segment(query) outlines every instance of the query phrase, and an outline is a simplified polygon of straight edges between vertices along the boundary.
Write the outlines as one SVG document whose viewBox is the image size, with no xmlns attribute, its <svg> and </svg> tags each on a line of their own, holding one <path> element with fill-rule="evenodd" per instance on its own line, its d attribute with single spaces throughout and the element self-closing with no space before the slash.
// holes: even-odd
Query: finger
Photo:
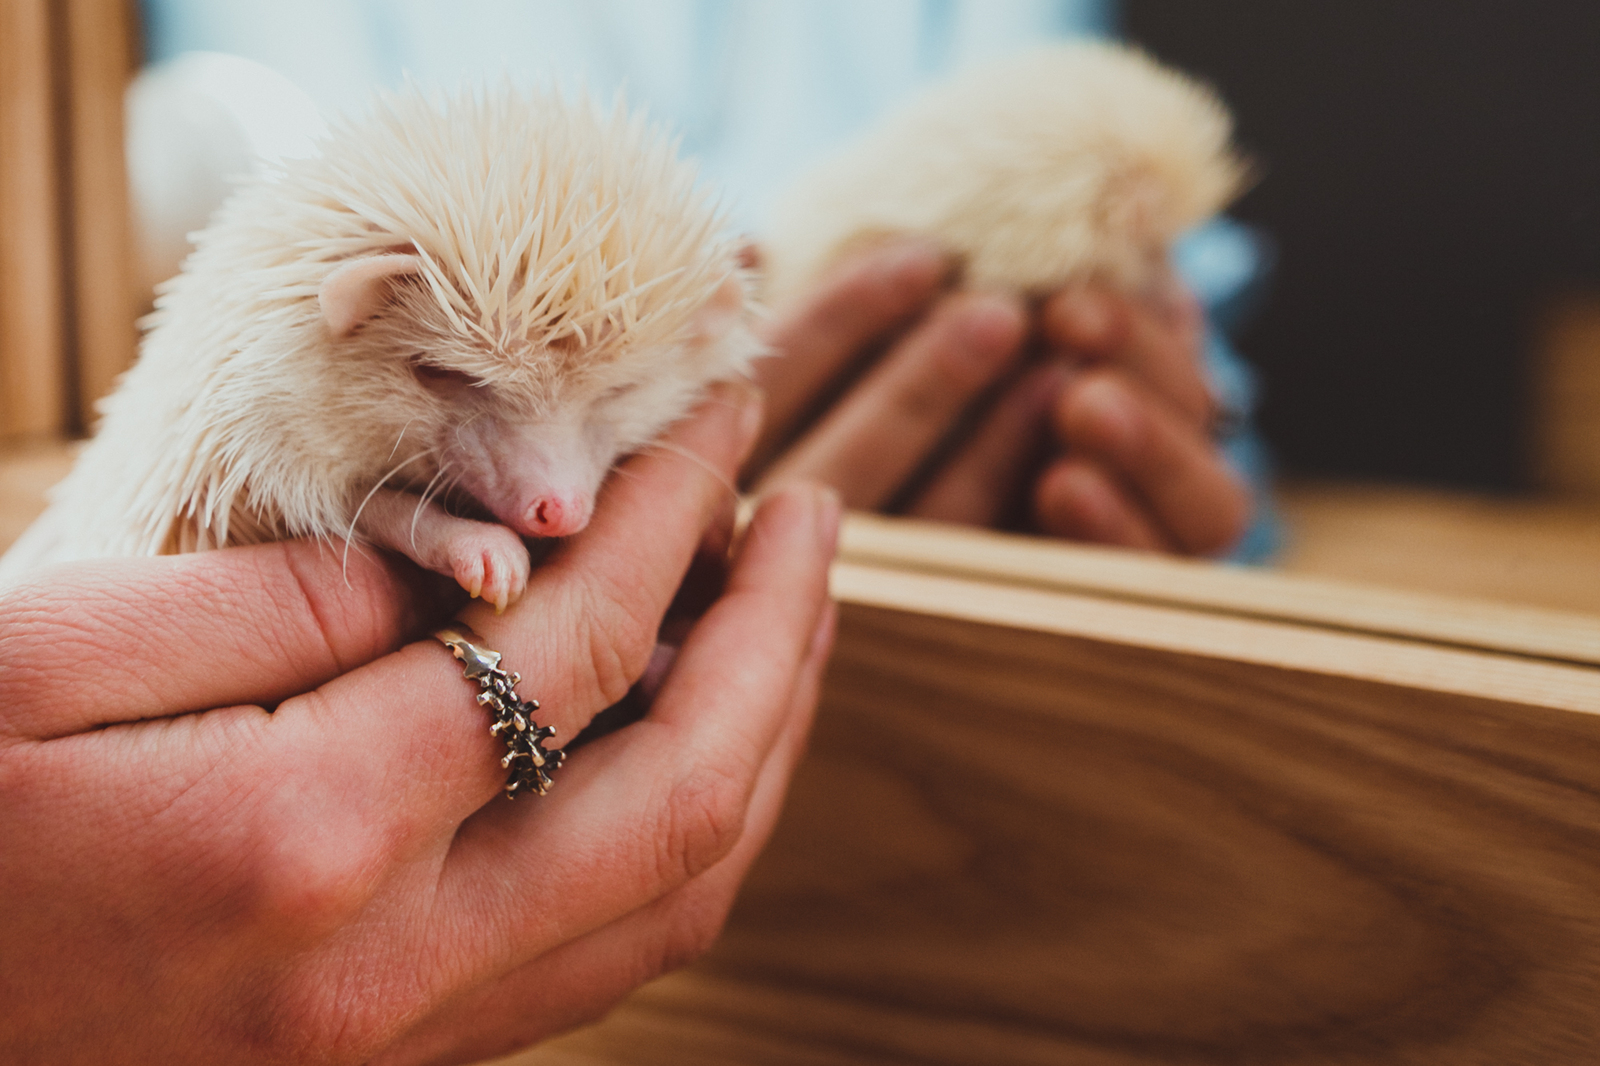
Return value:
<svg viewBox="0 0 1600 1066">
<path fill-rule="evenodd" d="M 1115 478 L 1093 461 L 1070 456 L 1049 465 L 1035 486 L 1033 504 L 1036 524 L 1047 534 L 1072 540 L 1144 550 L 1169 550 L 1170 546 L 1161 530 L 1152 523 L 1125 487 Z"/>
<path fill-rule="evenodd" d="M 1249 518 L 1249 494 L 1209 440 L 1122 374 L 1110 369 L 1089 373 L 1063 393 L 1054 412 L 1059 433 L 1069 446 L 1111 472 L 1141 500 L 1155 525 L 1167 532 L 1178 550 L 1200 554 L 1222 551 L 1241 535 Z"/>
<path fill-rule="evenodd" d="M 1027 326 L 1021 302 L 1009 296 L 966 293 L 944 298 L 924 322 L 904 338 L 859 384 L 768 471 L 762 484 L 773 485 L 792 480 L 817 480 L 838 488 L 848 507 L 877 509 L 915 472 L 976 396 L 997 379 L 1017 357 Z"/>
<path fill-rule="evenodd" d="M 1048 299 L 1041 312 L 1041 327 L 1047 339 L 1061 349 L 1096 362 L 1105 362 L 1132 375 L 1197 427 L 1208 426 L 1215 405 L 1204 375 L 1201 357 L 1202 321 L 1195 298 L 1175 281 L 1154 294 L 1138 299 L 1099 285 L 1073 286 Z"/>
<path fill-rule="evenodd" d="M 0 592 L 0 730 L 45 740 L 115 722 L 157 718 L 233 704 L 274 704 L 392 651 L 414 635 L 438 585 L 415 568 L 382 553 L 299 541 L 178 556 L 91 561 L 54 567 Z"/>
<path fill-rule="evenodd" d="M 1005 392 L 955 457 L 935 477 L 907 510 L 910 515 L 933 520 L 989 527 L 1001 523 L 1022 496 L 1027 481 L 1036 472 L 1044 456 L 1049 436 L 1049 414 L 1056 398 L 1071 375 L 1070 369 L 1053 360 L 1028 372 Z"/>
<path fill-rule="evenodd" d="M 780 310 L 763 335 L 775 354 L 756 363 L 755 378 L 768 395 L 767 422 L 754 454 L 757 465 L 795 431 L 797 421 L 811 409 L 819 394 L 872 346 L 935 297 L 949 266 L 939 247 L 925 240 L 909 238 L 887 243 L 859 255 L 829 274 L 816 290 L 792 306 Z"/>
<path fill-rule="evenodd" d="M 759 401 L 749 386 L 724 389 L 669 433 L 664 445 L 629 461 L 601 493 L 591 525 L 536 568 L 524 597 L 501 616 L 472 604 L 462 615 L 503 658 L 503 668 L 523 674 L 519 695 L 542 703 L 535 720 L 557 729 L 555 745 L 575 735 L 599 710 L 617 701 L 645 668 L 662 616 L 722 500 L 759 421 Z M 280 706 L 268 728 L 275 760 L 290 768 L 275 794 L 270 816 L 297 825 L 318 819 L 342 826 L 377 855 L 410 856 L 409 848 L 442 848 L 458 823 L 498 793 L 507 776 L 499 764 L 506 746 L 488 733 L 491 718 L 473 701 L 478 691 L 444 647 L 427 639 Z"/>
<path fill-rule="evenodd" d="M 728 591 L 693 631 L 646 719 L 599 742 L 568 770 L 560 791 L 542 799 L 536 821 L 515 816 L 507 804 L 485 810 L 461 828 L 441 877 L 435 929 L 452 950 L 504 966 L 527 959 L 577 934 L 607 924 L 691 880 L 723 858 L 741 837 L 757 779 L 793 711 L 791 699 L 826 603 L 827 568 L 834 549 L 839 511 L 837 498 L 814 487 L 796 487 L 772 497 L 758 511 L 729 580 Z M 536 893 L 540 907 L 528 906 L 530 892 Z"/>
<path fill-rule="evenodd" d="M 821 615 L 792 697 L 783 733 L 766 760 L 751 798 L 742 835 L 725 858 L 684 885 L 609 924 L 581 936 L 493 978 L 443 1004 L 389 1053 L 375 1061 L 377 1066 L 440 1061 L 473 1062 L 508 1053 L 596 1019 L 635 988 L 700 956 L 720 931 L 739 886 L 775 827 L 794 768 L 803 754 L 838 616 L 830 603 Z"/>
</svg>

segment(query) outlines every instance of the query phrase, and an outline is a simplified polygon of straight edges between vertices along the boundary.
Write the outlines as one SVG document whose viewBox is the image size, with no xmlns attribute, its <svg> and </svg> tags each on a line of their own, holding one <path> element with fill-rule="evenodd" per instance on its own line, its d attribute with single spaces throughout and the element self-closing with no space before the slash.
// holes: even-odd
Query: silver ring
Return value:
<svg viewBox="0 0 1600 1066">
<path fill-rule="evenodd" d="M 520 700 L 513 687 L 520 682 L 520 674 L 500 670 L 501 653 L 485 647 L 481 637 L 469 627 L 457 622 L 434 632 L 433 636 L 448 648 L 464 665 L 464 676 L 481 687 L 476 702 L 490 710 L 494 720 L 489 729 L 490 734 L 503 740 L 508 749 L 500 764 L 509 774 L 504 790 L 508 798 L 514 798 L 520 791 L 529 790 L 544 796 L 551 784 L 550 774 L 563 763 L 565 751 L 544 748 L 544 741 L 556 735 L 554 727 L 538 726 L 530 715 L 540 707 L 537 700 Z"/>
</svg>

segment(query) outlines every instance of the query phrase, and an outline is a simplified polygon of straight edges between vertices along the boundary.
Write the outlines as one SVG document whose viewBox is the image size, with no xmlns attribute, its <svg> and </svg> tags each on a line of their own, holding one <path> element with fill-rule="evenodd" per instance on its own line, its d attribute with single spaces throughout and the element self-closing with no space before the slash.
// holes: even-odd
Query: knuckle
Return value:
<svg viewBox="0 0 1600 1066">
<path fill-rule="evenodd" d="M 623 590 L 606 586 L 592 587 L 582 608 L 593 687 L 600 706 L 610 706 L 623 698 L 643 673 L 655 645 L 656 626 L 653 620 L 641 615 L 639 606 Z"/>
<path fill-rule="evenodd" d="M 895 392 L 892 399 L 893 416 L 896 421 L 913 425 L 919 425 L 942 420 L 952 407 L 952 397 L 960 394 L 960 387 L 952 388 L 950 383 L 931 375 L 922 374 L 906 379 Z"/>
<path fill-rule="evenodd" d="M 377 588 L 367 577 L 373 563 L 365 558 L 354 559 L 338 589 L 344 594 L 331 596 L 316 571 L 317 562 L 307 554 L 307 545 L 301 542 L 277 542 L 277 560 L 264 551 L 253 556 L 258 565 L 258 589 L 268 591 L 279 612 L 279 624 L 263 628 L 257 639 L 268 642 L 278 654 L 291 654 L 326 678 L 390 650 L 376 634 L 365 637 L 374 627 L 358 624 L 358 618 L 383 616 L 377 609 Z M 300 635 L 314 634 L 315 640 L 295 639 Z M 345 648 L 354 636 L 358 641 Z"/>
<path fill-rule="evenodd" d="M 330 832 L 325 825 L 299 834 L 299 839 L 283 839 L 291 835 L 279 829 L 273 844 L 251 850 L 257 855 L 249 879 L 247 912 L 256 928 L 269 935 L 307 942 L 323 940 L 354 920 L 373 899 L 383 862 L 368 833 L 358 827 L 346 825 Z"/>
<path fill-rule="evenodd" d="M 1009 362 L 1022 338 L 1023 322 L 1020 312 L 1009 303 L 995 297 L 963 294 L 949 298 L 939 306 L 930 325 L 930 345 L 934 350 L 932 363 L 949 392 L 952 385 L 957 393 L 968 393 L 982 388 Z"/>
<path fill-rule="evenodd" d="M 257 924 L 292 933 L 298 938 L 313 939 L 332 934 L 356 916 L 372 897 L 364 870 L 352 869 L 350 864 L 322 856 L 298 856 L 291 858 L 280 855 L 273 858 L 270 870 L 256 876 L 252 908 Z"/>
<path fill-rule="evenodd" d="M 708 869 L 726 855 L 743 833 L 748 791 L 742 778 L 729 772 L 701 767 L 677 783 L 662 808 L 662 828 L 655 838 L 661 842 L 658 869 L 659 884 L 667 886 L 685 883 Z"/>
</svg>

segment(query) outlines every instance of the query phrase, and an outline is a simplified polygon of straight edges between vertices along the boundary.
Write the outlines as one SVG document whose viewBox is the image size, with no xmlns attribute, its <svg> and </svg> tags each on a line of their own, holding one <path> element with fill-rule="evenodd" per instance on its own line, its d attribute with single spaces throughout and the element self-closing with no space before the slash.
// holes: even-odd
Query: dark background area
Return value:
<svg viewBox="0 0 1600 1066">
<path fill-rule="evenodd" d="M 1395 479 L 1502 489 L 1524 487 L 1529 355 L 1541 302 L 1562 289 L 1600 288 L 1600 3 L 1595 0 L 1403 0 L 1386 4 L 1365 0 L 1122 0 L 1122 32 L 1158 57 L 1214 83 L 1237 115 L 1239 142 L 1258 164 L 1258 183 L 1232 212 L 1272 234 L 1279 258 L 1267 304 L 1241 337 L 1241 347 L 1265 378 L 1261 425 L 1286 471 L 1295 474 Z"/>
</svg>

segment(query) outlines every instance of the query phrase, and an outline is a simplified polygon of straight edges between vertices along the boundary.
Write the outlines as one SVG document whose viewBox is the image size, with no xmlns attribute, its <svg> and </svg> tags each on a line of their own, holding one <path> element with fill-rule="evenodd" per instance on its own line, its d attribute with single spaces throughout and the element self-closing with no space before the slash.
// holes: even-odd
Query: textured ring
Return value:
<svg viewBox="0 0 1600 1066">
<path fill-rule="evenodd" d="M 513 687 L 520 682 L 520 675 L 500 669 L 501 654 L 484 646 L 482 638 L 468 626 L 458 622 L 436 631 L 433 636 L 447 647 L 464 665 L 464 676 L 481 687 L 476 702 L 490 710 L 494 720 L 488 732 L 506 742 L 507 752 L 500 762 L 509 774 L 504 790 L 509 799 L 526 789 L 544 795 L 551 784 L 550 773 L 561 765 L 565 751 L 546 749 L 542 743 L 556 733 L 553 727 L 536 725 L 530 714 L 540 706 L 537 700 L 522 701 Z"/>
</svg>

